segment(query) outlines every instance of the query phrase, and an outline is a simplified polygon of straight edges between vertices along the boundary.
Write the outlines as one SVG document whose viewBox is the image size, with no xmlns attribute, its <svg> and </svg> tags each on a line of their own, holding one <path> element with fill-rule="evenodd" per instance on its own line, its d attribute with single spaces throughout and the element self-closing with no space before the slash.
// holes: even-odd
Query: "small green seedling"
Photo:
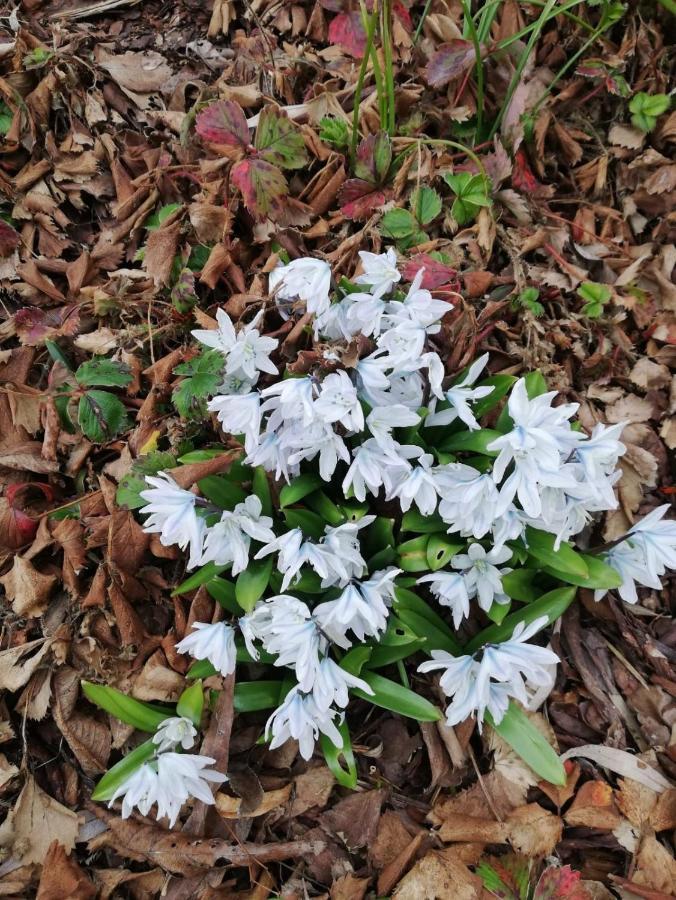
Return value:
<svg viewBox="0 0 676 900">
<path fill-rule="evenodd" d="M 380 224 L 380 230 L 384 237 L 393 239 L 400 250 L 404 250 L 428 240 L 428 236 L 424 230 L 442 211 L 442 199 L 434 189 L 424 186 L 415 190 L 411 196 L 409 209 L 400 208 L 392 209 L 385 213 Z"/>
<path fill-rule="evenodd" d="M 349 148 L 351 137 L 351 130 L 348 124 L 342 119 L 325 115 L 320 121 L 319 126 L 319 136 L 322 141 L 331 145 L 340 152 L 346 152 Z"/>
<path fill-rule="evenodd" d="M 482 207 L 490 207 L 492 203 L 489 194 L 490 187 L 487 177 L 481 174 L 472 174 L 468 172 L 444 173 L 444 179 L 456 196 L 451 209 L 451 213 L 458 225 L 462 226 L 474 221 Z"/>
<path fill-rule="evenodd" d="M 586 302 L 581 312 L 589 318 L 598 318 L 602 315 L 605 305 L 610 301 L 612 294 L 611 290 L 607 285 L 591 282 L 583 282 L 578 289 L 577 293 L 580 298 Z"/>
<path fill-rule="evenodd" d="M 629 109 L 632 114 L 631 121 L 636 128 L 646 133 L 651 132 L 656 126 L 658 117 L 668 110 L 670 105 L 670 99 L 667 95 L 661 94 L 650 95 L 644 92 L 638 92 L 631 100 L 629 104 Z"/>
<path fill-rule="evenodd" d="M 515 310 L 522 309 L 528 310 L 533 316 L 538 317 L 542 316 L 545 312 L 544 307 L 539 300 L 539 290 L 533 287 L 526 287 L 512 302 L 512 306 Z"/>
</svg>

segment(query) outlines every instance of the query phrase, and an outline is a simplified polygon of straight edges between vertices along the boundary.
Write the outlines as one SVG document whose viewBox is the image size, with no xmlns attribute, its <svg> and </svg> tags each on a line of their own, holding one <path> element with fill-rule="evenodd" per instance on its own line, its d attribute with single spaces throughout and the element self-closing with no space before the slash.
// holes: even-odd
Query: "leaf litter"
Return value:
<svg viewBox="0 0 676 900">
<path fill-rule="evenodd" d="M 141 530 L 133 513 L 139 478 L 179 457 L 190 434 L 189 406 L 201 403 L 213 373 L 190 360 L 189 330 L 208 326 L 221 304 L 234 319 L 267 303 L 265 277 L 279 259 L 317 254 L 349 278 L 358 266 L 357 251 L 396 244 L 407 281 L 424 265 L 424 286 L 457 304 L 438 341 L 452 373 L 487 348 L 503 373 L 539 368 L 553 387 L 581 404 L 582 424 L 627 422 L 618 509 L 606 515 L 602 535 L 611 542 L 640 514 L 672 498 L 676 441 L 674 225 L 676 114 L 656 96 L 669 94 L 668 4 L 628 14 L 557 80 L 567 50 L 583 46 L 586 20 L 552 17 L 517 72 L 533 11 L 506 0 L 482 43 L 483 101 L 478 103 L 477 47 L 462 27 L 461 3 L 391 3 L 397 133 L 390 137 L 380 127 L 376 67 L 366 69 L 353 168 L 349 158 L 355 86 L 368 41 L 360 4 L 351 0 L 194 4 L 107 4 L 79 10 L 52 0 L 25 5 L 0 23 L 0 474 L 0 552 L 3 626 L 0 650 L 0 785 L 6 816 L 0 828 L 0 891 L 7 897 L 270 897 L 522 898 L 669 897 L 676 891 L 672 838 L 676 823 L 676 691 L 672 583 L 630 608 L 609 595 L 597 605 L 584 589 L 551 638 L 564 663 L 546 705 L 530 718 L 566 761 L 566 785 L 542 783 L 493 731 L 404 720 L 384 711 L 352 723 L 359 791 L 347 792 L 318 757 L 305 764 L 290 744 L 271 752 L 259 745 L 261 715 L 239 712 L 232 684 L 221 692 L 200 750 L 217 758 L 231 778 L 213 808 L 197 803 L 173 833 L 140 816 L 124 821 L 91 798 L 95 776 L 140 742 L 138 731 L 84 701 L 80 681 L 106 682 L 137 698 L 159 703 L 175 700 L 185 685 L 186 663 L 173 647 L 194 620 L 211 621 L 217 608 L 205 588 L 172 597 L 184 575 L 180 555 Z M 234 462 L 226 444 L 213 458 L 193 460 L 179 470 L 185 489 Z M 467 122 L 479 113 L 500 124 L 475 159 L 462 151 Z M 288 320 L 274 327 L 288 356 L 316 353 L 307 329 Z M 170 397 L 185 398 L 183 419 L 171 411 Z M 511 80 L 516 88 L 502 114 L 500 103 Z"/>
</svg>

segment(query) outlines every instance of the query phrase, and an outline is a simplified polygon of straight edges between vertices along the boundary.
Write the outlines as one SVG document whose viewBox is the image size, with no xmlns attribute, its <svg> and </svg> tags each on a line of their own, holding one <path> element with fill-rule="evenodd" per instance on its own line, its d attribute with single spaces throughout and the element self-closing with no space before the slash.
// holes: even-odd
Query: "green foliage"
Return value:
<svg viewBox="0 0 676 900">
<path fill-rule="evenodd" d="M 218 350 L 208 350 L 202 352 L 192 359 L 176 367 L 175 374 L 185 376 L 174 390 L 172 394 L 172 400 L 181 417 L 188 419 L 206 416 L 206 400 L 216 392 L 223 377 L 223 369 L 224 363 L 223 356 Z"/>
<path fill-rule="evenodd" d="M 454 174 L 444 173 L 444 179 L 454 193 L 456 198 L 451 209 L 451 214 L 460 227 L 474 221 L 482 207 L 489 208 L 492 204 L 489 194 L 490 186 L 487 178 L 480 174 L 473 175 L 468 172 L 459 172 Z"/>
<path fill-rule="evenodd" d="M 145 480 L 145 475 L 156 475 L 158 472 L 173 468 L 176 464 L 176 459 L 172 454 L 167 452 L 153 451 L 134 460 L 131 469 L 120 480 L 116 494 L 116 502 L 120 507 L 128 509 L 137 509 L 145 505 L 146 501 L 140 496 L 140 492 L 147 489 L 148 485 Z"/>
<path fill-rule="evenodd" d="M 644 92 L 639 92 L 629 101 L 629 109 L 632 114 L 631 121 L 636 128 L 646 133 L 652 131 L 656 126 L 658 118 L 669 109 L 671 101 L 669 96 L 662 94 L 650 95 Z"/>
<path fill-rule="evenodd" d="M 512 302 L 513 309 L 526 309 L 537 318 L 541 316 L 545 313 L 544 306 L 539 301 L 539 289 L 532 287 L 527 287 Z"/>
<path fill-rule="evenodd" d="M 98 390 L 89 390 L 81 397 L 78 405 L 77 418 L 78 424 L 86 438 L 96 443 L 103 443 L 113 438 L 127 426 L 128 422 L 125 406 L 119 398 L 109 392 Z"/>
<path fill-rule="evenodd" d="M 590 318 L 599 318 L 603 313 L 604 307 L 610 300 L 612 295 L 612 291 L 607 285 L 591 282 L 583 282 L 577 291 L 578 296 L 585 302 L 582 313 Z"/>
<path fill-rule="evenodd" d="M 566 774 L 563 764 L 554 750 L 542 734 L 532 723 L 524 711 L 511 700 L 508 709 L 499 724 L 492 723 L 494 729 L 517 753 L 533 770 L 541 778 L 553 784 L 566 785 Z M 491 716 L 487 712 L 486 719 L 491 722 Z"/>
<path fill-rule="evenodd" d="M 0 100 L 0 135 L 5 135 L 9 132 L 13 119 L 13 115 L 11 110 L 4 101 Z"/>
<path fill-rule="evenodd" d="M 75 373 L 75 377 L 79 384 L 84 387 L 98 386 L 105 387 L 124 387 L 133 380 L 128 366 L 112 360 L 101 357 L 96 357 L 81 364 Z"/>
<path fill-rule="evenodd" d="M 182 203 L 171 203 L 162 206 L 154 212 L 145 220 L 144 225 L 147 231 L 153 231 L 158 229 L 178 210 L 182 207 Z"/>
<path fill-rule="evenodd" d="M 349 147 L 351 136 L 351 131 L 349 126 L 343 119 L 329 116 L 325 116 L 320 120 L 319 127 L 319 136 L 321 140 L 332 145 L 337 150 L 344 153 Z"/>
<path fill-rule="evenodd" d="M 427 240 L 428 236 L 423 229 L 428 225 L 441 213 L 442 201 L 438 193 L 432 188 L 423 186 L 414 191 L 410 199 L 409 209 L 397 208 L 387 211 L 380 222 L 380 230 L 384 237 L 393 239 L 401 251 L 405 250 Z"/>
</svg>

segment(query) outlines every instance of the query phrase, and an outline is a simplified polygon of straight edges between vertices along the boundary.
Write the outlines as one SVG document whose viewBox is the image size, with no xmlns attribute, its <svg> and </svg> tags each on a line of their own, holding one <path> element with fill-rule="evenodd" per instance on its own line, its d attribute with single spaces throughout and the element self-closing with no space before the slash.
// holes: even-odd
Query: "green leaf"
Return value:
<svg viewBox="0 0 676 900">
<path fill-rule="evenodd" d="M 213 562 L 209 562 L 188 578 L 172 591 L 171 596 L 175 596 L 192 591 L 204 584 L 208 584 L 214 577 L 227 569 L 230 565 L 217 565 Z"/>
<path fill-rule="evenodd" d="M 323 754 L 328 767 L 338 783 L 342 786 L 352 790 L 356 788 L 358 777 L 357 769 L 347 722 L 343 722 L 337 726 L 343 740 L 343 748 L 337 748 L 325 734 L 321 734 L 320 741 Z M 344 762 L 344 767 L 341 763 L 341 757 Z"/>
<path fill-rule="evenodd" d="M 323 482 L 319 475 L 312 473 L 306 473 L 295 478 L 289 483 L 283 486 L 279 494 L 279 506 L 283 509 L 296 503 L 322 486 Z"/>
<path fill-rule="evenodd" d="M 380 229 L 383 236 L 390 238 L 396 241 L 409 237 L 418 230 L 418 225 L 414 216 L 411 212 L 405 209 L 396 208 L 388 211 L 383 215 L 380 224 Z"/>
<path fill-rule="evenodd" d="M 669 109 L 671 103 L 669 96 L 662 94 L 650 95 L 644 92 L 639 92 L 629 101 L 629 110 L 633 113 L 631 121 L 636 127 L 645 132 L 653 131 L 657 123 L 657 118 Z"/>
<path fill-rule="evenodd" d="M 261 157 L 273 165 L 288 169 L 299 169 L 308 164 L 308 156 L 302 134 L 289 118 L 285 112 L 275 105 L 267 104 L 260 113 L 254 144 Z"/>
<path fill-rule="evenodd" d="M 6 135 L 10 130 L 13 119 L 13 115 L 11 110 L 4 101 L 0 101 L 0 135 Z"/>
<path fill-rule="evenodd" d="M 199 416 L 206 419 L 206 399 L 216 393 L 223 377 L 224 359 L 222 354 L 216 350 L 209 350 L 200 354 L 193 359 L 176 367 L 175 373 L 185 376 L 174 390 L 172 394 L 172 400 L 180 416 L 187 419 Z"/>
<path fill-rule="evenodd" d="M 447 437 L 439 443 L 438 449 L 447 452 L 457 452 L 464 451 L 477 453 L 488 456 L 497 456 L 499 451 L 490 451 L 487 449 L 489 444 L 498 438 L 502 437 L 502 433 L 492 429 L 479 429 L 472 431 L 462 431 Z"/>
<path fill-rule="evenodd" d="M 373 691 L 373 695 L 367 694 L 358 689 L 353 689 L 353 694 L 375 705 L 388 710 L 414 719 L 420 722 L 429 722 L 441 720 L 442 716 L 440 709 L 410 689 L 368 670 L 363 672 L 361 676 Z"/>
<path fill-rule="evenodd" d="M 365 645 L 357 645 L 348 651 L 339 663 L 340 667 L 354 676 L 359 676 L 362 669 L 368 662 L 373 651 L 372 647 Z"/>
<path fill-rule="evenodd" d="M 261 502 L 262 508 L 262 514 L 269 517 L 273 515 L 273 506 L 268 477 L 266 471 L 261 465 L 254 469 L 252 480 L 252 488 L 253 492 Z"/>
<path fill-rule="evenodd" d="M 211 475 L 199 480 L 198 485 L 200 492 L 210 501 L 223 510 L 233 510 L 238 503 L 243 503 L 247 496 L 247 493 L 238 484 L 234 483 L 225 475 Z"/>
<path fill-rule="evenodd" d="M 83 694 L 93 703 L 123 722 L 143 731 L 154 733 L 160 724 L 166 719 L 175 715 L 173 709 L 168 709 L 164 712 L 157 707 L 135 699 L 109 686 L 95 684 L 87 681 L 82 681 Z"/>
<path fill-rule="evenodd" d="M 424 641 L 423 650 L 429 654 L 432 650 L 442 650 L 452 653 L 456 653 L 458 649 L 457 642 L 449 640 L 446 630 L 439 628 L 426 617 L 421 615 L 417 612 L 409 609 L 399 609 L 400 618 L 420 641 Z"/>
<path fill-rule="evenodd" d="M 620 587 L 623 582 L 622 576 L 614 569 L 597 556 L 587 555 L 581 555 L 588 569 L 588 576 L 584 577 L 560 571 L 551 567 L 547 567 L 543 570 L 553 577 L 570 584 L 591 589 L 601 589 L 610 590 Z"/>
<path fill-rule="evenodd" d="M 300 528 L 305 536 L 319 540 L 324 534 L 325 525 L 322 518 L 316 514 L 304 509 L 288 509 L 284 511 L 284 515 L 289 528 Z"/>
<path fill-rule="evenodd" d="M 402 532 L 412 532 L 418 534 L 423 534 L 434 533 L 442 531 L 447 527 L 439 515 L 434 514 L 426 517 L 416 510 L 410 510 L 403 514 L 400 530 Z"/>
<path fill-rule="evenodd" d="M 153 451 L 134 460 L 131 470 L 122 477 L 119 483 L 116 494 L 116 504 L 122 507 L 131 510 L 147 505 L 147 501 L 140 496 L 140 492 L 146 490 L 150 487 L 145 480 L 145 475 L 155 475 L 159 472 L 171 469 L 176 466 L 176 459 L 171 453 L 159 451 Z"/>
<path fill-rule="evenodd" d="M 116 435 L 128 425 L 125 406 L 116 396 L 105 391 L 97 390 L 90 390 L 81 397 L 78 406 L 78 423 L 85 437 L 96 443 L 104 443 L 116 436 Z"/>
<path fill-rule="evenodd" d="M 144 222 L 144 227 L 149 231 L 157 230 L 170 216 L 182 207 L 182 203 L 171 203 L 162 206 L 160 209 L 150 215 Z"/>
<path fill-rule="evenodd" d="M 484 398 L 478 400 L 472 404 L 472 409 L 478 421 L 487 413 L 497 406 L 500 401 L 505 397 L 517 380 L 514 376 L 508 375 L 494 375 L 482 380 L 475 386 L 480 387 L 489 386 L 493 387 L 492 392 Z"/>
<path fill-rule="evenodd" d="M 429 569 L 434 572 L 446 566 L 454 556 L 458 554 L 466 545 L 462 542 L 458 542 L 457 537 L 454 541 L 445 534 L 431 534 L 426 549 L 426 556 Z"/>
<path fill-rule="evenodd" d="M 217 670 L 209 660 L 205 659 L 195 661 L 189 668 L 186 674 L 186 678 L 204 679 L 217 674 Z"/>
<path fill-rule="evenodd" d="M 394 608 L 400 619 L 411 627 L 414 632 L 420 636 L 434 642 L 429 649 L 443 649 L 455 655 L 462 655 L 462 650 L 456 637 L 447 624 L 430 605 L 411 590 L 397 586 L 395 590 Z M 423 625 L 420 620 L 425 620 L 429 627 Z M 443 638 L 443 643 L 438 646 L 435 644 Z"/>
<path fill-rule="evenodd" d="M 178 700 L 176 707 L 176 712 L 178 716 L 182 716 L 191 720 L 195 727 L 199 728 L 202 716 L 204 703 L 204 695 L 201 681 L 197 680 L 183 691 Z"/>
<path fill-rule="evenodd" d="M 237 712 L 251 712 L 274 708 L 278 706 L 283 698 L 282 691 L 284 685 L 283 681 L 263 680 L 248 682 L 236 682 L 234 692 L 234 707 Z"/>
<path fill-rule="evenodd" d="M 141 765 L 149 760 L 155 755 L 156 747 L 150 739 L 140 745 L 116 764 L 101 778 L 92 794 L 92 801 L 99 802 L 110 800 L 117 790 Z"/>
<path fill-rule="evenodd" d="M 241 191 L 245 206 L 257 221 L 263 221 L 266 217 L 277 221 L 284 213 L 289 190 L 286 178 L 280 169 L 263 158 L 250 156 L 235 164 L 231 171 L 230 181 Z"/>
<path fill-rule="evenodd" d="M 272 555 L 260 560 L 250 560 L 247 569 L 239 573 L 235 586 L 235 593 L 238 604 L 246 613 L 250 613 L 258 601 L 263 595 L 268 585 L 273 565 Z"/>
<path fill-rule="evenodd" d="M 347 149 L 350 139 L 350 129 L 347 123 L 342 119 L 325 115 L 319 122 L 319 138 L 324 142 L 333 144 L 339 150 Z"/>
<path fill-rule="evenodd" d="M 214 599 L 225 609 L 232 614 L 238 616 L 241 614 L 241 608 L 237 602 L 235 592 L 235 584 L 231 581 L 216 576 L 206 583 L 206 589 L 210 596 Z"/>
<path fill-rule="evenodd" d="M 486 644 L 498 644 L 510 639 L 516 626 L 522 622 L 527 625 L 539 618 L 546 616 L 548 626 L 561 617 L 573 601 L 576 595 L 576 589 L 572 587 L 554 589 L 515 613 L 510 614 L 501 624 L 495 624 L 479 632 L 464 648 L 463 653 L 472 653 Z"/>
<path fill-rule="evenodd" d="M 109 387 L 123 387 L 132 381 L 132 376 L 129 367 L 122 363 L 100 357 L 96 357 L 81 364 L 75 373 L 75 377 L 79 384 L 84 387 L 98 386 Z"/>
<path fill-rule="evenodd" d="M 497 732 L 541 779 L 556 785 L 565 785 L 567 779 L 563 764 L 554 750 L 541 733 L 532 723 L 521 707 L 512 700 L 499 725 L 494 723 L 490 714 L 486 712 L 486 719 Z"/>
<path fill-rule="evenodd" d="M 433 189 L 427 186 L 423 186 L 413 192 L 411 199 L 411 208 L 420 225 L 427 225 L 433 221 L 441 212 L 442 208 L 442 201 L 440 195 Z"/>
<path fill-rule="evenodd" d="M 305 504 L 313 511 L 322 517 L 326 524 L 334 527 L 343 524 L 347 518 L 337 505 L 322 491 L 315 491 L 305 497 Z"/>
<path fill-rule="evenodd" d="M 423 572 L 428 570 L 427 551 L 427 547 L 429 540 L 429 535 L 423 535 L 406 541 L 398 545 L 397 549 L 398 557 L 398 564 L 400 568 L 407 572 Z"/>
<path fill-rule="evenodd" d="M 585 578 L 589 576 L 588 566 L 584 558 L 565 542 L 561 542 L 559 548 L 555 550 L 556 535 L 527 526 L 524 541 L 529 554 L 540 562 L 557 570 L 575 576 Z"/>
<path fill-rule="evenodd" d="M 497 601 L 492 603 L 486 614 L 490 620 L 499 625 L 504 621 L 512 606 L 511 601 L 504 603 L 498 603 Z"/>
<path fill-rule="evenodd" d="M 372 648 L 372 652 L 368 664 L 368 669 L 376 669 L 391 665 L 401 660 L 407 659 L 420 650 L 424 649 L 426 645 L 426 639 L 423 638 L 415 640 L 408 644 L 404 644 L 393 646 L 384 646 L 379 644 Z"/>
<path fill-rule="evenodd" d="M 503 592 L 509 597 L 522 602 L 530 603 L 537 600 L 541 593 L 538 589 L 533 586 L 533 582 L 537 576 L 538 572 L 534 569 L 522 568 L 518 568 L 501 577 Z"/>
</svg>

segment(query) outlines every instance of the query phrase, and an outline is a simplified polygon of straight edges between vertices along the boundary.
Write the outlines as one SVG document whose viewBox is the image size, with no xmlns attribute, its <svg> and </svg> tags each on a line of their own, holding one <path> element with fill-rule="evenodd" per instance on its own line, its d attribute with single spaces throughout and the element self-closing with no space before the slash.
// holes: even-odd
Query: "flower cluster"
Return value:
<svg viewBox="0 0 676 900">
<path fill-rule="evenodd" d="M 473 716 L 500 724 L 513 699 L 526 705 L 553 681 L 557 657 L 551 650 L 529 642 L 551 619 L 547 599 L 565 584 L 591 586 L 599 597 L 615 587 L 626 602 L 637 602 L 636 584 L 657 588 L 667 568 L 676 567 L 676 523 L 664 521 L 665 506 L 655 510 L 612 547 L 584 556 L 569 543 L 603 510 L 615 509 L 622 425 L 598 425 L 588 435 L 573 422 L 578 404 L 558 402 L 540 379 L 488 374 L 488 353 L 458 374 L 447 375 L 442 355 L 443 319 L 454 307 L 423 288 L 423 269 L 405 290 L 393 249 L 381 254 L 361 253 L 362 273 L 333 290 L 331 268 L 321 260 L 299 259 L 273 269 L 268 279 L 276 317 L 311 315 L 315 337 L 314 361 L 305 375 L 279 371 L 273 360 L 278 340 L 260 335 L 262 312 L 240 329 L 219 309 L 216 329 L 193 331 L 196 340 L 223 355 L 223 383 L 208 405 L 224 432 L 239 439 L 243 447 L 232 503 L 181 489 L 168 471 L 146 477 L 144 529 L 188 551 L 188 569 L 211 564 L 209 578 L 235 578 L 241 614 L 226 603 L 227 618 L 197 623 L 176 647 L 225 676 L 235 671 L 238 656 L 286 670 L 293 686 L 284 690 L 264 729 L 273 748 L 294 737 L 308 759 L 320 734 L 338 748 L 344 744 L 344 713 L 351 691 L 391 709 L 395 690 L 413 692 L 395 684 L 385 699 L 379 694 L 384 679 L 372 671 L 423 649 L 431 658 L 418 671 L 442 670 L 439 685 L 449 700 L 445 714 L 451 726 Z M 146 764 L 124 799 L 142 810 L 153 802 L 176 818 L 162 791 L 163 771 L 173 765 L 162 739 L 156 763 Z M 491 624 L 467 652 L 456 636 L 474 606 Z M 255 470 L 281 494 L 278 509 L 253 484 Z M 185 765 L 200 768 L 201 778 L 214 780 L 200 756 Z M 244 588 L 253 572 L 257 587 L 249 603 Z M 574 587 L 562 592 L 571 601 Z"/>
</svg>

